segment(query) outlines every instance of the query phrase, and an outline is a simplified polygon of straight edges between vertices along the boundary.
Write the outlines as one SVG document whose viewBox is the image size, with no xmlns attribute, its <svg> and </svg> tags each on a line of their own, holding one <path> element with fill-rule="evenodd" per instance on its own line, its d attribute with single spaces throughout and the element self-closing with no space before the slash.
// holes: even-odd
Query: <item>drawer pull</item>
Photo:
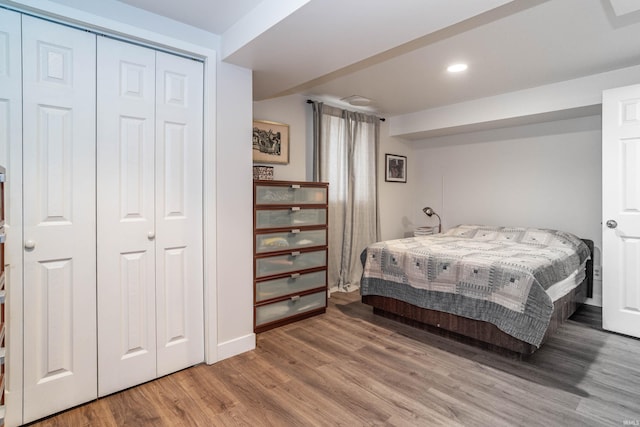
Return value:
<svg viewBox="0 0 640 427">
<path fill-rule="evenodd" d="M 291 280 L 292 279 L 296 279 L 300 277 L 300 273 L 294 273 L 290 275 Z"/>
<path fill-rule="evenodd" d="M 302 209 L 299 207 L 292 207 L 289 209 L 293 212 L 299 211 Z"/>
<path fill-rule="evenodd" d="M 298 295 L 294 296 L 293 295 L 290 299 L 291 301 L 295 303 L 296 302 L 300 299 L 300 296 Z"/>
<path fill-rule="evenodd" d="M 289 232 L 292 234 L 296 234 L 300 233 L 301 230 L 299 229 L 293 229 Z"/>
<path fill-rule="evenodd" d="M 294 251 L 296 252 L 291 252 L 291 256 L 293 257 L 296 257 L 300 255 L 302 253 L 299 251 Z"/>
<path fill-rule="evenodd" d="M 289 187 L 292 189 L 300 189 L 300 185 L 298 184 L 293 184 Z"/>
</svg>

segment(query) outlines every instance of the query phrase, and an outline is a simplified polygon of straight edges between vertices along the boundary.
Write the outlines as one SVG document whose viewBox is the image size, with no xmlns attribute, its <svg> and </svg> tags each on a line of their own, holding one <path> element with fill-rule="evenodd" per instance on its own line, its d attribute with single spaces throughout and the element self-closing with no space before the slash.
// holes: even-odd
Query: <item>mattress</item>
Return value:
<svg viewBox="0 0 640 427">
<path fill-rule="evenodd" d="M 586 277 L 586 266 L 587 260 L 582 265 L 566 278 L 550 286 L 546 291 L 553 303 L 566 295 L 582 283 Z"/>
<path fill-rule="evenodd" d="M 570 291 L 584 274 L 584 264 L 590 255 L 588 247 L 577 236 L 561 231 L 543 229 L 463 225 L 454 228 L 443 234 L 385 241 L 369 245 L 362 254 L 363 270 L 360 294 L 390 297 L 427 309 L 442 311 L 472 319 L 490 322 L 506 333 L 523 341 L 539 347 L 551 318 L 554 301 Z"/>
</svg>

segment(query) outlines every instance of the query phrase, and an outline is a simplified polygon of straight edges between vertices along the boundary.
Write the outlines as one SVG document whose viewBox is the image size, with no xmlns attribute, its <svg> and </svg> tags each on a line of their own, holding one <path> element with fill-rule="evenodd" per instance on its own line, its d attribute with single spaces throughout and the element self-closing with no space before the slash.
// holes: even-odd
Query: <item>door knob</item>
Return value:
<svg viewBox="0 0 640 427">
<path fill-rule="evenodd" d="M 615 229 L 617 226 L 618 225 L 616 221 L 614 220 L 608 220 L 606 223 L 606 225 L 608 228 Z"/>
<path fill-rule="evenodd" d="M 155 236 L 155 233 L 153 231 L 149 231 L 151 232 L 148 232 L 148 239 L 150 240 L 154 240 Z"/>
<path fill-rule="evenodd" d="M 27 250 L 31 250 L 35 248 L 35 241 L 31 240 L 26 240 L 24 244 L 24 248 Z"/>
</svg>

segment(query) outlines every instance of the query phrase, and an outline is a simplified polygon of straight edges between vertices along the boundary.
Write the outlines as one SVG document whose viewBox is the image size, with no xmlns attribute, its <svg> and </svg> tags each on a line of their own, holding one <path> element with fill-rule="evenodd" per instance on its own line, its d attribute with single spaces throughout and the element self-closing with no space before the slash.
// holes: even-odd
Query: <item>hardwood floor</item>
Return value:
<svg viewBox="0 0 640 427">
<path fill-rule="evenodd" d="M 411 426 L 505 426 L 522 425 L 559 426 L 640 425 L 640 340 L 604 332 L 598 325 L 601 314 L 595 309 L 583 308 L 541 349 L 528 359 L 521 361 L 501 356 L 373 315 L 371 308 L 361 304 L 357 292 L 333 294 L 326 314 L 281 327 L 258 335 L 257 349 L 210 366 L 200 365 L 73 409 L 35 424 L 39 426 L 218 426 L 353 426 L 376 425 Z"/>
</svg>

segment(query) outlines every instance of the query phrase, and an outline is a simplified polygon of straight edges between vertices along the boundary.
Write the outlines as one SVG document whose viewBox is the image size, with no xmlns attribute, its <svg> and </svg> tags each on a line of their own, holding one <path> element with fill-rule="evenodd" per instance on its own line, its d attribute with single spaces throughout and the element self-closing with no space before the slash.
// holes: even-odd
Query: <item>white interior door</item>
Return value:
<svg viewBox="0 0 640 427">
<path fill-rule="evenodd" d="M 19 13 L 0 8 L 0 44 L 4 49 L 0 48 L 0 165 L 6 166 L 5 199 L 5 231 L 7 236 L 5 258 L 6 267 L 5 286 L 7 291 L 6 320 L 6 340 L 7 348 L 5 378 L 5 424 L 10 425 L 22 425 L 22 364 L 23 360 L 22 345 L 22 221 L 22 126 L 21 17 Z"/>
<path fill-rule="evenodd" d="M 156 52 L 156 95 L 157 102 L 156 115 L 156 279 L 158 360 L 157 367 L 159 376 L 196 364 L 204 360 L 203 277 L 202 206 L 203 64 L 192 60 Z"/>
<path fill-rule="evenodd" d="M 23 82 L 24 230 L 24 423 L 95 398 L 97 394 L 96 334 L 95 145 L 95 35 L 23 15 Z"/>
<path fill-rule="evenodd" d="M 97 276 L 98 284 L 98 333 L 99 395 L 103 396 L 156 378 L 155 265 L 154 175 L 155 113 L 155 52 L 150 49 L 102 37 L 97 43 L 98 113 L 97 159 L 98 254 Z"/>
<path fill-rule="evenodd" d="M 602 148 L 603 166 L 603 247 L 602 254 L 603 276 L 603 328 L 640 338 L 640 85 L 604 91 L 603 96 L 603 144 Z"/>
</svg>

